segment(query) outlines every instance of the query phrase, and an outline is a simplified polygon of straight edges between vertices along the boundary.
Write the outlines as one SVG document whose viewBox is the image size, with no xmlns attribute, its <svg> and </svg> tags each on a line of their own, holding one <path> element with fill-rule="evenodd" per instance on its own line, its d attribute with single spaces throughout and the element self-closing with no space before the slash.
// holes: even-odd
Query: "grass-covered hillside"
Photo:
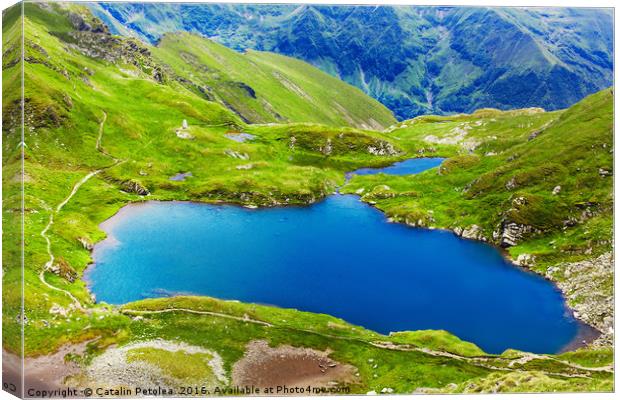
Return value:
<svg viewBox="0 0 620 400">
<path fill-rule="evenodd" d="M 392 113 L 381 104 L 371 99 L 359 90 L 301 61 L 272 53 L 253 51 L 241 54 L 216 43 L 190 33 L 176 33 L 163 36 L 153 50 L 154 55 L 172 68 L 181 83 L 189 89 L 206 98 L 223 104 L 247 122 L 257 123 L 274 122 L 280 123 L 293 121 L 316 122 L 333 125 L 345 125 L 370 129 L 382 129 L 395 122 Z"/>
<path fill-rule="evenodd" d="M 613 384 L 613 352 L 608 335 L 591 347 L 558 355 L 535 355 L 512 351 L 492 356 L 444 331 L 426 331 L 381 335 L 329 316 L 200 297 L 180 297 L 145 300 L 117 307 L 95 302 L 82 279 L 93 245 L 105 237 L 99 225 L 128 203 L 149 200 L 183 200 L 236 203 L 248 207 L 312 204 L 345 184 L 345 172 L 365 166 L 382 166 L 407 158 L 430 155 L 448 157 L 439 170 L 408 177 L 378 175 L 354 178 L 343 190 L 357 192 L 396 220 L 428 226 L 468 229 L 467 235 L 499 243 L 510 222 L 523 232 L 509 249 L 513 257 L 527 252 L 528 265 L 561 284 L 574 308 L 589 307 L 596 311 L 583 318 L 601 329 L 606 328 L 612 276 L 606 267 L 611 245 L 611 90 L 601 92 L 563 112 L 482 110 L 472 115 L 421 117 L 379 132 L 359 127 L 393 124 L 390 114 L 362 94 L 298 61 L 263 53 L 238 54 L 192 34 L 168 35 L 155 47 L 109 34 L 106 26 L 81 7 L 71 4 L 28 3 L 24 5 L 24 56 L 20 54 L 21 18 L 19 5 L 3 13 L 3 349 L 8 359 L 20 352 L 22 322 L 26 364 L 53 365 L 57 385 L 119 386 L 160 383 L 172 387 L 200 382 L 226 387 L 252 382 L 274 383 L 275 376 L 253 376 L 251 371 L 296 371 L 312 359 L 311 383 L 334 388 L 345 386 L 355 393 L 377 392 L 568 391 L 610 391 Z M 24 69 L 24 139 L 22 144 L 20 92 L 22 62 Z M 20 254 L 22 203 L 24 223 L 23 276 Z M 21 278 L 25 283 L 24 314 L 21 310 Z M 177 173 L 192 173 L 183 180 L 171 180 Z M 133 376 L 119 371 L 138 371 Z"/>
</svg>

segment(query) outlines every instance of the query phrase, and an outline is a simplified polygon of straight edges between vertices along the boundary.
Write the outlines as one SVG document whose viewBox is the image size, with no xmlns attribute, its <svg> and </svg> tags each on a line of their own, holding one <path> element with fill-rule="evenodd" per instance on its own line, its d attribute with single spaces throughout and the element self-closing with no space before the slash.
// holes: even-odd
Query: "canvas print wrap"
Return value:
<svg viewBox="0 0 620 400">
<path fill-rule="evenodd" d="M 399 394 L 530 392 L 609 392 L 614 390 L 613 227 L 613 9 L 596 8 L 443 7 L 280 4 L 78 2 L 23 2 L 3 10 L 3 170 L 3 390 L 26 398 L 177 396 Z"/>
</svg>

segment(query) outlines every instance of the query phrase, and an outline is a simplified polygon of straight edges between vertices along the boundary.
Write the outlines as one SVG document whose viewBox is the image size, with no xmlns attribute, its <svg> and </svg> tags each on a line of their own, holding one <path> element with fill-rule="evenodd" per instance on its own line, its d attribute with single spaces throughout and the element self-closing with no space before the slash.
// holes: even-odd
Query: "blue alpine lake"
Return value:
<svg viewBox="0 0 620 400">
<path fill-rule="evenodd" d="M 506 261 L 498 249 L 486 244 L 460 238 L 448 231 L 421 229 L 388 222 L 384 214 L 361 201 L 358 196 L 334 194 L 311 206 L 250 209 L 232 205 L 215 205 L 186 202 L 147 202 L 127 205 L 101 226 L 109 236 L 93 250 L 94 264 L 88 269 L 85 278 L 98 301 L 118 304 L 151 297 L 179 294 L 195 294 L 329 314 L 382 333 L 408 330 L 443 329 L 477 345 L 487 352 L 498 353 L 508 348 L 544 353 L 556 353 L 575 341 L 590 329 L 573 318 L 561 294 L 553 284 Z M 411 170 L 401 164 L 382 170 L 387 173 L 410 174 L 439 165 L 442 159 L 420 159 L 406 161 Z"/>
<path fill-rule="evenodd" d="M 346 174 L 349 176 L 354 175 L 371 175 L 381 173 L 396 175 L 407 175 L 416 174 L 440 165 L 444 159 L 442 158 L 414 158 L 395 163 L 389 166 L 381 168 L 362 168 Z"/>
</svg>

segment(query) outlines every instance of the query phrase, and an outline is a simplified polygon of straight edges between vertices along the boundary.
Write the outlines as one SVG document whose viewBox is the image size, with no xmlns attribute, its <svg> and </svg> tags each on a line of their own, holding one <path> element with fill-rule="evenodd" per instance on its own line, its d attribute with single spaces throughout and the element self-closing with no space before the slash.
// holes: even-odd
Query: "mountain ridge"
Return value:
<svg viewBox="0 0 620 400">
<path fill-rule="evenodd" d="M 613 20 L 607 9 L 450 7 L 270 5 L 170 5 L 155 15 L 148 4 L 131 4 L 93 3 L 90 8 L 126 34 L 154 42 L 167 28 L 197 32 L 237 50 L 254 49 L 272 51 L 302 59 L 339 78 L 358 87 L 390 108 L 400 120 L 423 114 L 447 114 L 473 111 L 478 108 L 491 107 L 503 109 L 541 107 L 550 110 L 566 108 L 588 95 L 611 85 L 613 64 L 612 45 Z"/>
</svg>

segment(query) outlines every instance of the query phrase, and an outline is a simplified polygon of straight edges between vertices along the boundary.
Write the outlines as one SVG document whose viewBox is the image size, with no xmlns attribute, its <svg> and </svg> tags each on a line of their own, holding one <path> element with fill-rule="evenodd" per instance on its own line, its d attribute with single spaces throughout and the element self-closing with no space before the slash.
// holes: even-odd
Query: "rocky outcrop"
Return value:
<svg viewBox="0 0 620 400">
<path fill-rule="evenodd" d="M 74 26 L 74 28 L 81 32 L 88 31 L 96 33 L 108 33 L 108 27 L 102 23 L 98 19 L 92 18 L 88 21 L 85 20 L 85 17 L 77 13 L 71 12 L 69 14 L 69 19 L 70 23 Z"/>
<path fill-rule="evenodd" d="M 495 231 L 493 237 L 495 240 L 499 240 L 500 246 L 504 248 L 514 246 L 516 245 L 531 233 L 534 232 L 534 228 L 532 226 L 520 224 L 510 221 L 504 221 L 501 226 L 500 231 Z"/>
<path fill-rule="evenodd" d="M 370 145 L 369 145 L 367 149 L 369 154 L 381 156 L 392 155 L 397 155 L 398 152 L 391 143 L 384 141 L 378 141 Z"/>
<path fill-rule="evenodd" d="M 474 224 L 467 228 L 457 227 L 452 230 L 459 236 L 467 239 L 478 240 L 486 242 L 489 240 L 485 237 L 482 228 Z"/>
<path fill-rule="evenodd" d="M 320 150 L 324 155 L 330 155 L 332 152 L 333 148 L 331 139 L 328 138 L 326 142 L 325 146 L 321 147 Z"/>
<path fill-rule="evenodd" d="M 96 18 L 92 17 L 86 17 L 77 13 L 70 12 L 69 19 L 75 30 L 68 33 L 75 41 L 68 45 L 89 57 L 101 59 L 114 64 L 128 64 L 132 65 L 157 82 L 162 83 L 168 80 L 168 76 L 173 74 L 168 70 L 164 71 L 164 67 L 154 60 L 149 49 L 134 38 L 125 39 L 112 35 L 106 25 Z"/>
<path fill-rule="evenodd" d="M 511 190 L 515 189 L 518 185 L 517 184 L 516 179 L 517 178 L 513 177 L 507 182 L 506 182 L 505 186 L 507 190 Z"/>
<path fill-rule="evenodd" d="M 126 180 L 121 184 L 121 188 L 124 192 L 139 194 L 137 195 L 144 196 L 149 195 L 150 193 L 148 189 L 138 182 L 133 180 Z"/>
<path fill-rule="evenodd" d="M 249 164 L 237 165 L 235 168 L 238 170 L 248 170 L 253 168 L 255 166 L 251 163 Z"/>
<path fill-rule="evenodd" d="M 396 194 L 389 186 L 385 185 L 377 185 L 371 190 L 367 193 L 361 197 L 361 200 L 373 204 L 372 200 L 384 199 L 391 198 L 396 196 Z"/>
<path fill-rule="evenodd" d="M 418 149 L 417 153 L 420 155 L 431 154 L 436 153 L 437 151 L 435 147 L 426 147 Z"/>
<path fill-rule="evenodd" d="M 246 153 L 242 153 L 229 149 L 228 149 L 223 152 L 226 154 L 226 155 L 232 158 L 244 160 L 249 160 L 250 156 Z"/>
<path fill-rule="evenodd" d="M 272 207 L 286 205 L 308 205 L 314 203 L 333 191 L 333 187 L 324 187 L 326 188 L 305 192 L 281 192 L 278 190 L 273 190 L 265 192 L 249 190 L 245 190 L 235 191 L 223 188 L 217 189 L 211 189 L 200 193 L 201 198 L 212 201 L 221 202 L 239 203 L 245 207 L 253 208 L 258 207 Z"/>
<path fill-rule="evenodd" d="M 81 237 L 76 240 L 82 245 L 82 247 L 85 249 L 89 251 L 91 251 L 92 250 L 94 246 L 93 245 L 88 239 Z"/>
<path fill-rule="evenodd" d="M 613 277 L 614 269 L 612 252 L 608 252 L 592 259 L 570 263 L 562 263 L 547 269 L 546 278 L 556 281 L 558 286 L 565 295 L 569 304 L 574 310 L 575 317 L 598 329 L 602 334 L 594 343 L 594 345 L 613 345 L 614 307 L 613 284 Z"/>
<path fill-rule="evenodd" d="M 181 139 L 193 140 L 194 138 L 195 137 L 188 132 L 181 129 L 176 129 L 175 132 L 176 136 Z"/>
<path fill-rule="evenodd" d="M 518 255 L 518 256 L 515 262 L 518 265 L 524 267 L 532 267 L 535 265 L 536 257 L 530 254 L 523 253 L 523 254 Z"/>
<path fill-rule="evenodd" d="M 62 258 L 58 258 L 57 263 L 50 268 L 50 272 L 51 272 L 63 278 L 69 282 L 73 283 L 76 279 L 78 275 L 76 271 L 69 265 L 67 261 Z"/>
</svg>

